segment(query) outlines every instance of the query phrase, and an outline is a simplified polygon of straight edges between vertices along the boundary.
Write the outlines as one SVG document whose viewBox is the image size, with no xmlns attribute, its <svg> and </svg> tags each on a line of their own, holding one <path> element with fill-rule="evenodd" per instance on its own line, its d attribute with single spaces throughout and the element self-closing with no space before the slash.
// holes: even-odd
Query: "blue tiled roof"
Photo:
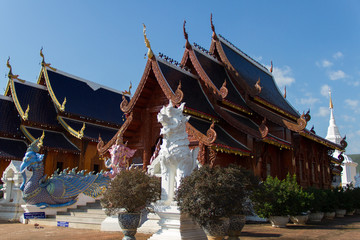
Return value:
<svg viewBox="0 0 360 240">
<path fill-rule="evenodd" d="M 228 42 L 222 38 L 220 38 L 220 42 L 223 49 L 227 57 L 231 64 L 239 74 L 246 82 L 249 87 L 253 88 L 260 77 L 260 84 L 262 88 L 261 92 L 258 96 L 263 99 L 269 103 L 289 113 L 294 116 L 299 117 L 298 112 L 287 102 L 279 91 L 275 82 L 273 78 L 270 74 L 265 72 L 265 71 L 255 64 L 253 62 L 249 61 L 245 54 L 240 54 L 240 51 L 236 51 L 233 47 L 230 47 Z"/>
<path fill-rule="evenodd" d="M 22 134 L 19 128 L 20 124 L 20 117 L 19 119 L 18 113 L 13 102 L 12 101 L 10 97 L 8 97 L 0 96 L 0 115 L 1 113 L 0 122 L 0 132 L 2 135 L 18 137 L 23 135 Z"/>
<path fill-rule="evenodd" d="M 0 158 L 7 159 L 16 160 L 20 160 L 23 158 L 27 148 L 27 146 L 25 142 L 20 140 L 10 139 L 4 138 L 0 138 Z"/>
<path fill-rule="evenodd" d="M 118 125 L 122 125 L 124 121 L 123 118 L 123 113 L 120 109 L 120 104 L 122 101 L 122 94 L 118 92 L 109 89 L 105 87 L 85 80 L 81 80 L 68 74 L 58 71 L 53 71 L 47 68 L 47 72 L 52 89 L 56 97 L 61 104 L 65 97 L 66 98 L 65 111 L 67 113 L 91 119 Z"/>
</svg>

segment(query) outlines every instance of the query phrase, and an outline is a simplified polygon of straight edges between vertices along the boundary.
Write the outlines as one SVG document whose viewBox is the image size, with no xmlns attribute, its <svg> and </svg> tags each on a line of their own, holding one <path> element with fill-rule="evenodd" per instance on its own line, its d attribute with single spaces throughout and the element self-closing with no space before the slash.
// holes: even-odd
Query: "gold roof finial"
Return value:
<svg viewBox="0 0 360 240">
<path fill-rule="evenodd" d="M 132 83 L 130 80 L 130 84 L 128 92 L 127 90 L 123 91 L 122 92 L 123 95 L 127 95 L 131 97 L 131 93 Z"/>
<path fill-rule="evenodd" d="M 45 135 L 44 131 L 43 131 L 41 136 L 39 140 L 38 146 L 40 149 L 43 145 L 43 140 L 45 136 Z"/>
<path fill-rule="evenodd" d="M 56 69 L 50 66 L 52 65 L 50 63 L 46 63 L 45 60 L 45 58 L 43 52 L 42 53 L 43 47 L 41 47 L 40 52 L 40 56 L 42 57 L 42 61 L 41 65 L 44 67 L 48 67 L 54 71 L 56 71 Z"/>
<path fill-rule="evenodd" d="M 214 34 L 215 32 L 215 28 L 213 24 L 213 19 L 212 12 L 210 18 L 211 24 L 211 28 L 213 32 Z"/>
<path fill-rule="evenodd" d="M 26 81 L 24 80 L 23 80 L 19 78 L 18 79 L 19 75 L 13 75 L 12 70 L 12 68 L 10 64 L 10 56 L 7 61 L 7 66 L 9 69 L 8 78 L 10 79 L 14 79 L 18 80 L 23 83 Z"/>
<path fill-rule="evenodd" d="M 273 62 L 271 60 L 270 73 L 274 72 L 273 71 Z"/>
<path fill-rule="evenodd" d="M 332 109 L 333 109 L 333 104 L 331 96 L 331 90 L 329 87 L 329 99 L 330 97 L 329 104 L 329 108 Z"/>
<path fill-rule="evenodd" d="M 286 86 L 284 88 L 284 98 L 286 98 L 287 97 Z"/>
<path fill-rule="evenodd" d="M 152 51 L 151 48 L 150 43 L 147 37 L 146 32 L 146 27 L 144 23 L 143 25 L 143 33 L 146 46 L 148 49 L 147 55 L 150 59 L 154 56 Z"/>
</svg>

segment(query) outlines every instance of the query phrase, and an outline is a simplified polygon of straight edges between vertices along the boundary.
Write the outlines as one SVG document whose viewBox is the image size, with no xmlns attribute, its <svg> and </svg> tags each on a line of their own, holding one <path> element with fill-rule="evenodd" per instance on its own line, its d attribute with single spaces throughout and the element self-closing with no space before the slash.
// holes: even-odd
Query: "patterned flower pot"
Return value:
<svg viewBox="0 0 360 240">
<path fill-rule="evenodd" d="M 352 211 L 346 211 L 346 214 L 344 214 L 350 216 L 354 215 L 355 210 L 350 210 Z"/>
<path fill-rule="evenodd" d="M 324 217 L 327 219 L 334 219 L 335 217 L 336 212 L 335 211 L 333 212 L 325 212 Z"/>
<path fill-rule="evenodd" d="M 282 228 L 286 227 L 286 225 L 289 221 L 289 217 L 287 216 L 270 216 L 269 219 L 272 225 L 272 227 Z"/>
<path fill-rule="evenodd" d="M 336 217 L 342 218 L 342 216 L 343 218 L 346 213 L 346 210 L 344 209 L 336 209 Z"/>
<path fill-rule="evenodd" d="M 139 225 L 141 214 L 139 213 L 130 213 L 124 212 L 118 214 L 118 221 L 124 235 L 124 236 L 123 240 L 136 240 L 135 235 L 137 231 L 137 229 Z"/>
<path fill-rule="evenodd" d="M 307 215 L 300 215 L 296 216 L 290 216 L 290 220 L 296 225 L 304 225 L 307 221 L 309 216 Z"/>
<path fill-rule="evenodd" d="M 309 217 L 309 221 L 314 222 L 321 222 L 321 220 L 322 220 L 324 216 L 324 212 L 317 212 L 313 213 L 310 213 Z"/>
<path fill-rule="evenodd" d="M 238 240 L 240 236 L 242 230 L 245 224 L 246 217 L 244 216 L 246 215 L 234 215 L 230 217 L 230 224 L 228 234 L 228 240 Z"/>
<path fill-rule="evenodd" d="M 204 231 L 207 236 L 208 240 L 221 240 L 228 234 L 230 223 L 229 218 L 223 218 L 216 222 L 212 222 L 202 226 L 202 227 Z"/>
</svg>

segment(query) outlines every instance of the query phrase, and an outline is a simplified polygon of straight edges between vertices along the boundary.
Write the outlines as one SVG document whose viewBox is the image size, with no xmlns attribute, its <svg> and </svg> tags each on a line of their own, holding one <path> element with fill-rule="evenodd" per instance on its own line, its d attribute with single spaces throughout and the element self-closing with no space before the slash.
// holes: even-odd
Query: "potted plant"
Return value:
<svg viewBox="0 0 360 240">
<path fill-rule="evenodd" d="M 118 213 L 119 224 L 125 236 L 124 239 L 136 239 L 134 236 L 136 233 L 140 220 L 141 212 L 144 208 L 148 208 L 149 204 L 159 199 L 161 194 L 161 186 L 160 179 L 154 176 L 149 175 L 140 169 L 134 168 L 128 170 L 124 170 L 118 173 L 109 185 L 101 200 L 102 207 L 105 208 L 105 212 L 109 217 Z"/>
<path fill-rule="evenodd" d="M 337 207 L 337 200 L 334 191 L 331 189 L 326 189 L 328 190 L 324 190 L 326 194 L 326 200 L 324 203 L 323 209 L 324 213 L 324 217 L 327 219 L 334 219 L 336 213 L 335 211 Z"/>
<path fill-rule="evenodd" d="M 244 203 L 251 190 L 257 183 L 256 179 L 248 172 L 235 165 L 231 165 L 227 167 L 211 167 L 206 165 L 192 172 L 192 174 L 182 179 L 181 183 L 176 193 L 175 198 L 182 213 L 186 213 L 191 217 L 203 228 L 209 239 L 221 239 L 228 234 L 232 237 L 238 233 L 229 232 L 230 221 L 235 223 L 239 227 L 233 231 L 240 231 L 245 222 L 244 216 L 240 217 L 240 221 L 234 220 L 233 215 L 244 215 Z"/>
<path fill-rule="evenodd" d="M 345 188 L 344 195 L 345 199 L 345 203 L 346 215 L 353 215 L 355 211 L 355 204 L 356 200 L 354 194 L 354 188 L 352 184 L 348 184 Z"/>
<path fill-rule="evenodd" d="M 355 187 L 353 191 L 354 199 L 356 199 L 358 200 L 354 202 L 355 214 L 360 214 L 360 189 L 359 187 Z"/>
<path fill-rule="evenodd" d="M 273 227 L 285 227 L 289 220 L 289 215 L 294 214 L 293 205 L 294 198 L 296 197 L 296 186 L 293 186 L 294 183 L 291 178 L 288 174 L 287 178 L 281 181 L 276 176 L 275 178 L 268 176 L 266 180 L 262 183 L 261 183 L 259 188 L 254 191 L 251 198 L 253 202 L 254 209 L 257 215 L 263 218 L 268 218 L 272 224 Z"/>
<path fill-rule="evenodd" d="M 314 197 L 310 203 L 310 209 L 311 213 L 309 215 L 309 221 L 315 222 L 319 222 L 323 219 L 324 215 L 324 207 L 327 199 L 327 195 L 324 190 L 311 187 L 307 189 L 307 192 L 312 193 Z"/>
<path fill-rule="evenodd" d="M 306 191 L 304 191 L 302 187 L 298 184 L 296 179 L 296 175 L 290 176 L 289 173 L 283 183 L 288 189 L 289 194 L 290 193 L 290 219 L 293 223 L 297 225 L 306 223 L 308 219 L 308 212 L 310 208 L 310 203 L 313 199 L 314 198 L 313 194 L 309 193 Z"/>
<path fill-rule="evenodd" d="M 346 212 L 346 198 L 344 190 L 342 187 L 340 187 L 335 189 L 334 190 L 335 196 L 337 204 L 336 214 L 336 218 L 337 217 L 341 218 L 345 216 Z"/>
</svg>

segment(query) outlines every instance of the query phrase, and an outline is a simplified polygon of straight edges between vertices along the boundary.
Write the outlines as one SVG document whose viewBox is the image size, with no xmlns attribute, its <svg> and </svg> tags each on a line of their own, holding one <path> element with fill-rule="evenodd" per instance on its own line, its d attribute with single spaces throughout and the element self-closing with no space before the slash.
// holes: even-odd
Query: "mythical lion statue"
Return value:
<svg viewBox="0 0 360 240">
<path fill-rule="evenodd" d="M 153 175 L 157 174 L 161 171 L 162 183 L 162 191 L 161 200 L 168 204 L 174 199 L 174 192 L 180 184 L 181 177 L 182 178 L 189 175 L 194 169 L 198 167 L 199 163 L 197 160 L 197 156 L 199 151 L 198 148 L 191 150 L 189 148 L 189 144 L 188 135 L 186 131 L 186 124 L 190 117 L 186 117 L 183 115 L 183 111 L 185 103 L 183 103 L 177 108 L 174 107 L 171 100 L 168 105 L 163 107 L 157 116 L 158 121 L 163 125 L 160 133 L 163 137 L 163 141 L 161 145 L 158 155 L 148 167 L 148 172 Z"/>
</svg>

